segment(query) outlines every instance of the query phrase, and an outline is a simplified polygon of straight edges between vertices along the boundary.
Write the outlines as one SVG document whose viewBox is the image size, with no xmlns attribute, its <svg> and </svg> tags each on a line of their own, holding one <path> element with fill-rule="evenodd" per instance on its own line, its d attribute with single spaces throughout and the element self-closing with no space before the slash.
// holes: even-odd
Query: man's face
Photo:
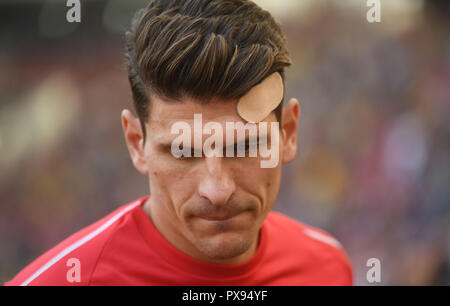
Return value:
<svg viewBox="0 0 450 306">
<path fill-rule="evenodd" d="M 236 111 L 236 101 L 222 101 L 215 99 L 206 104 L 202 104 L 192 99 L 186 99 L 182 102 L 167 102 L 155 97 L 152 101 L 151 115 L 146 125 L 147 131 L 146 143 L 142 151 L 136 154 L 130 146 L 131 138 L 127 133 L 129 123 L 123 122 L 127 141 L 133 161 L 140 172 L 148 174 L 151 197 L 145 208 L 160 232 L 174 245 L 186 253 L 201 260 L 216 262 L 234 262 L 232 259 L 243 255 L 257 245 L 258 232 L 265 218 L 275 202 L 280 185 L 281 163 L 272 168 L 262 168 L 259 152 L 257 157 L 237 157 L 235 152 L 234 157 L 191 157 L 177 158 L 172 154 L 171 143 L 179 135 L 171 133 L 172 124 L 182 121 L 190 125 L 194 140 L 194 114 L 202 114 L 203 127 L 209 122 L 216 122 L 222 125 L 224 150 L 228 144 L 226 140 L 226 122 L 246 122 L 240 118 Z M 289 137 L 280 128 L 278 149 L 281 161 L 286 162 L 292 160 L 295 153 L 285 151 Z M 271 122 L 278 122 L 273 112 L 262 122 L 267 122 L 268 147 L 270 148 Z M 203 144 L 210 135 L 203 134 Z M 233 144 L 245 140 L 235 138 Z M 192 150 L 198 149 L 194 145 L 192 140 Z"/>
</svg>

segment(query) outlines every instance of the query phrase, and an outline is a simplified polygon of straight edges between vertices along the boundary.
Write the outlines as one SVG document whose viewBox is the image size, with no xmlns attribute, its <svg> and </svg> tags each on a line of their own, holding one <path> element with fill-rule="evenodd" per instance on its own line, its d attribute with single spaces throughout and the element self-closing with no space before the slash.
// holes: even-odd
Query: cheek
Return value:
<svg viewBox="0 0 450 306">
<path fill-rule="evenodd" d="M 277 197 L 280 185 L 281 175 L 281 171 L 279 170 L 268 174 L 266 186 L 269 200 L 269 201 L 273 202 L 271 204 L 272 206 Z"/>
<path fill-rule="evenodd" d="M 149 163 L 149 172 L 150 190 L 153 195 L 163 197 L 167 200 L 168 199 L 173 205 L 178 206 L 187 201 L 195 190 L 195 181 L 186 168 L 182 167 L 177 167 L 175 163 L 168 163 L 160 159 Z"/>
<path fill-rule="evenodd" d="M 277 196 L 280 183 L 281 167 L 279 164 L 277 167 L 268 169 L 260 167 L 259 161 L 256 163 L 246 164 L 242 163 L 236 171 L 235 181 L 238 189 L 242 189 L 246 192 L 258 197 L 264 206 L 263 210 L 267 206 L 272 206 Z"/>
<path fill-rule="evenodd" d="M 273 169 L 262 169 L 261 178 L 263 180 L 262 184 L 264 184 L 264 190 L 266 197 L 266 201 L 267 201 L 266 205 L 272 207 L 272 206 L 275 201 L 277 197 L 278 192 L 280 183 L 280 171 L 277 167 Z"/>
</svg>

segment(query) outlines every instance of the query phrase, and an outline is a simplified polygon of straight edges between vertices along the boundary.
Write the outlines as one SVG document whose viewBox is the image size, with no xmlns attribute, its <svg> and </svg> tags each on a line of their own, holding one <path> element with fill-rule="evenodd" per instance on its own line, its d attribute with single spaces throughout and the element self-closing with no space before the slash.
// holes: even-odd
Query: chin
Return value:
<svg viewBox="0 0 450 306">
<path fill-rule="evenodd" d="M 250 233 L 220 233 L 222 234 L 217 234 L 211 237 L 199 239 L 195 244 L 198 250 L 202 253 L 209 258 L 213 260 L 225 260 L 234 258 L 243 254 L 252 246 L 253 239 L 251 237 Z"/>
</svg>

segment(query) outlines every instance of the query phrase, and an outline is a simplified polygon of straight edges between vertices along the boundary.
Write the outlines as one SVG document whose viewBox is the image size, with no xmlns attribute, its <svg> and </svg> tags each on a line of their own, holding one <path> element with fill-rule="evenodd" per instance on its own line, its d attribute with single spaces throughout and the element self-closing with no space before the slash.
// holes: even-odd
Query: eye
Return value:
<svg viewBox="0 0 450 306">
<path fill-rule="evenodd" d="M 250 149 L 250 147 L 251 143 L 249 139 L 245 139 L 247 140 L 237 143 L 234 144 L 234 157 L 240 157 L 242 156 L 238 156 L 239 148 L 240 147 L 242 147 L 244 149 L 244 153 L 245 153 L 244 157 L 248 157 Z"/>
<path fill-rule="evenodd" d="M 195 158 L 201 158 L 203 157 L 203 153 L 202 150 L 193 148 L 189 148 L 190 154 L 190 156 L 186 156 L 182 155 L 181 157 L 177 157 L 177 159 L 186 160 L 192 159 Z M 196 154 L 198 155 L 200 156 L 196 156 Z"/>
<path fill-rule="evenodd" d="M 250 145 L 251 146 L 257 145 L 257 142 L 256 141 L 252 141 L 249 139 L 247 139 L 245 143 L 245 150 L 247 153 L 250 149 Z"/>
</svg>

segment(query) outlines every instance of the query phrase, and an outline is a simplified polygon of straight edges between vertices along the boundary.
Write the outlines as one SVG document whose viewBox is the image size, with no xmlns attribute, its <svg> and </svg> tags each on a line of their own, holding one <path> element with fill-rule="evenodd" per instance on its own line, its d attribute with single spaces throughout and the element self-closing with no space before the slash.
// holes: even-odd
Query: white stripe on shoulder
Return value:
<svg viewBox="0 0 450 306">
<path fill-rule="evenodd" d="M 312 238 L 322 242 L 338 248 L 342 248 L 342 247 L 341 243 L 332 237 L 319 232 L 308 228 L 307 227 L 304 231 L 305 234 Z"/>
<path fill-rule="evenodd" d="M 35 279 L 65 256 L 74 250 L 78 248 L 98 235 L 104 231 L 122 216 L 126 213 L 134 208 L 140 204 L 140 202 L 136 202 L 138 203 L 131 204 L 127 207 L 122 210 L 112 217 L 102 225 L 92 232 L 77 241 L 63 250 L 49 261 L 20 285 L 22 286 L 26 286 Z"/>
</svg>

